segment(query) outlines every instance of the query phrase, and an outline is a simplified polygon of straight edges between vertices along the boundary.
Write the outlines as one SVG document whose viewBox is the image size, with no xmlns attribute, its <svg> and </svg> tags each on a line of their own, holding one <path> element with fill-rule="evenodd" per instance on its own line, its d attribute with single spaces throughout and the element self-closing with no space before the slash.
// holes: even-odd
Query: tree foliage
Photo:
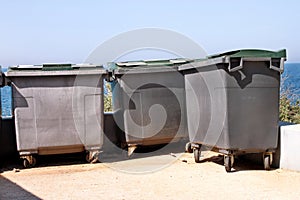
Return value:
<svg viewBox="0 0 300 200">
<path fill-rule="evenodd" d="M 104 96 L 104 112 L 111 112 L 113 111 L 112 100 L 112 91 L 110 83 L 106 82 L 105 81 L 105 85 L 107 93 Z"/>
<path fill-rule="evenodd" d="M 296 89 L 293 89 L 292 85 L 288 84 L 287 81 L 288 77 L 286 76 L 282 76 L 282 78 L 280 90 L 280 109 L 279 107 L 280 113 L 280 117 L 279 115 L 280 121 L 282 121 L 294 123 L 300 123 L 300 105 L 299 96 Z"/>
</svg>

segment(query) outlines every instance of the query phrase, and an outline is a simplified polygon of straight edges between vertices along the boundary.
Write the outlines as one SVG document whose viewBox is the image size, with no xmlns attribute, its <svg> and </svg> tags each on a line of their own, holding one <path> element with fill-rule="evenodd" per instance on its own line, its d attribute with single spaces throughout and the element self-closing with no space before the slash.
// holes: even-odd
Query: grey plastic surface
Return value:
<svg viewBox="0 0 300 200">
<path fill-rule="evenodd" d="M 184 66 L 185 80 L 187 108 L 187 117 L 190 142 L 213 147 L 218 149 L 244 151 L 247 152 L 258 152 L 277 148 L 278 133 L 280 73 L 276 70 L 270 69 L 270 62 L 263 60 L 255 59 L 249 60 L 243 59 L 243 66 L 239 69 L 230 72 L 225 58 L 216 58 Z"/>
<path fill-rule="evenodd" d="M 151 145 L 164 144 L 177 141 L 183 138 L 187 138 L 186 116 L 185 114 L 184 77 L 171 67 L 160 66 L 153 68 L 149 67 L 148 69 L 143 68 L 130 70 L 116 70 L 116 84 L 113 90 L 113 95 L 114 117 L 118 125 L 125 133 L 126 142 L 129 146 L 134 145 Z"/>
<path fill-rule="evenodd" d="M 13 103 L 16 131 L 17 149 L 21 155 L 36 154 L 54 154 L 79 152 L 85 150 L 97 150 L 101 149 L 103 141 L 103 83 L 102 85 L 104 71 L 99 70 L 49 71 L 23 71 L 12 70 L 5 75 L 10 79 L 13 93 Z"/>
</svg>

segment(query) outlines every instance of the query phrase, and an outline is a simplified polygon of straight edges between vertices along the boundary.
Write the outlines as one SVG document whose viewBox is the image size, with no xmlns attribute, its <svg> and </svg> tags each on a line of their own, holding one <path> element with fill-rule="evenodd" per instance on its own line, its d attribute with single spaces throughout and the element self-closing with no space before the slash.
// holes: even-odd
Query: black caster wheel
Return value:
<svg viewBox="0 0 300 200">
<path fill-rule="evenodd" d="M 224 163 L 226 172 L 231 172 L 233 163 L 233 156 L 226 156 L 228 155 L 224 156 Z"/>
<path fill-rule="evenodd" d="M 270 170 L 271 168 L 271 156 L 269 155 L 265 155 L 264 158 L 264 169 L 266 170 Z"/>
<path fill-rule="evenodd" d="M 23 159 L 23 164 L 24 168 L 30 168 L 35 166 L 36 164 L 36 158 L 32 156 L 28 156 Z"/>
<path fill-rule="evenodd" d="M 27 159 L 23 159 L 23 164 L 24 168 L 30 168 L 31 167 L 29 161 Z"/>
<path fill-rule="evenodd" d="M 99 157 L 99 153 L 95 152 L 87 152 L 86 157 L 86 161 L 89 163 L 94 164 L 92 163 L 97 163 L 99 160 L 98 155 Z"/>
<path fill-rule="evenodd" d="M 200 148 L 195 148 L 193 149 L 195 162 L 198 163 L 200 162 L 201 153 Z"/>
<path fill-rule="evenodd" d="M 193 151 L 192 146 L 190 142 L 188 142 L 187 144 L 186 142 L 185 148 L 185 152 L 189 153 L 193 153 Z"/>
</svg>

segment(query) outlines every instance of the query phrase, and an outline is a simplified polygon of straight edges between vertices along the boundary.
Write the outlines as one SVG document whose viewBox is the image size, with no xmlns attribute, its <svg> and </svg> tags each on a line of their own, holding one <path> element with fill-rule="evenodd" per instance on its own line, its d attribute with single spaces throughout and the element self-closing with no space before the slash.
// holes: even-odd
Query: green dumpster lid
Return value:
<svg viewBox="0 0 300 200">
<path fill-rule="evenodd" d="M 124 67 L 141 66 L 162 66 L 160 67 L 167 66 L 171 66 L 175 64 L 178 64 L 187 63 L 191 61 L 191 59 L 179 58 L 175 59 L 165 60 L 145 60 L 135 61 L 121 62 L 117 62 L 116 65 L 120 67 Z"/>
<path fill-rule="evenodd" d="M 87 74 L 99 73 L 103 74 L 107 72 L 106 71 L 102 66 L 90 64 L 84 64 L 86 63 L 80 64 L 58 63 L 44 63 L 46 64 L 38 65 L 21 65 L 13 66 L 9 67 L 9 68 L 6 74 L 9 76 L 22 76 L 20 75 L 29 76 L 38 76 L 57 75 L 66 75 Z"/>
<path fill-rule="evenodd" d="M 41 65 L 18 65 L 9 67 L 10 70 L 34 70 L 53 71 L 60 71 L 65 70 L 84 69 L 89 69 L 100 68 L 104 68 L 101 66 L 90 64 L 84 64 L 86 63 L 81 64 L 77 64 L 61 63 L 45 63 Z"/>
<path fill-rule="evenodd" d="M 42 65 L 17 65 L 15 66 L 11 66 L 10 65 L 9 70 L 40 70 L 42 69 Z"/>
<path fill-rule="evenodd" d="M 42 70 L 45 71 L 55 71 L 60 70 L 58 71 L 65 70 L 72 70 L 73 68 L 72 69 L 72 64 L 68 63 L 44 63 L 42 66 Z"/>
<path fill-rule="evenodd" d="M 185 64 L 193 61 L 192 59 L 180 58 L 175 58 L 177 59 L 161 60 L 147 60 L 129 61 L 125 62 L 107 63 L 107 66 L 108 70 L 113 71 L 111 70 L 116 70 L 116 73 L 122 73 L 132 71 L 139 73 L 137 72 L 143 72 L 148 71 L 150 72 L 157 71 L 174 70 L 177 66 L 181 64 Z"/>
<path fill-rule="evenodd" d="M 220 57 L 227 56 L 234 58 L 255 57 L 263 58 L 261 57 L 276 58 L 285 58 L 286 56 L 286 51 L 285 49 L 277 51 L 262 50 L 258 49 L 246 49 L 242 50 L 239 50 L 231 51 L 219 54 L 212 55 L 207 57 L 208 59 Z"/>
<path fill-rule="evenodd" d="M 188 63 L 180 66 L 178 68 L 179 71 L 188 70 L 207 66 L 214 65 L 221 63 L 226 63 L 230 66 L 228 66 L 228 70 L 231 72 L 241 69 L 243 66 L 243 61 L 269 61 L 270 65 L 270 68 L 280 72 L 283 72 L 284 61 L 286 60 L 286 51 L 285 49 L 277 51 L 273 51 L 256 49 L 245 49 L 241 50 L 231 51 L 219 54 L 208 56 L 204 59 L 199 59 L 192 63 Z M 237 65 L 235 62 L 232 66 L 231 63 L 232 58 L 235 59 L 239 59 Z M 279 66 L 277 63 L 275 67 L 273 64 L 273 59 L 276 59 L 279 64 Z"/>
</svg>

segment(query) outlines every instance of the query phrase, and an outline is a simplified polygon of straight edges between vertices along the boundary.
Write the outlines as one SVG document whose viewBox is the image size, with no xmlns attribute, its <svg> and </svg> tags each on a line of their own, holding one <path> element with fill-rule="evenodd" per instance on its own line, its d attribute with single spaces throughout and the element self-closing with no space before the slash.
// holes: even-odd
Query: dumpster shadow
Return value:
<svg viewBox="0 0 300 200">
<path fill-rule="evenodd" d="M 37 200 L 41 199 L 36 196 L 28 191 L 27 191 L 18 185 L 5 178 L 0 175 L 0 199 L 13 199 L 32 200 Z"/>
<path fill-rule="evenodd" d="M 35 156 L 37 161 L 35 168 L 43 167 L 56 166 L 72 165 L 81 164 L 85 164 L 87 163 L 85 159 L 85 153 L 75 153 L 73 154 L 65 154 L 51 155 L 39 156 Z M 24 169 L 22 162 L 22 160 L 18 157 L 16 157 L 11 159 L 7 159 L 5 162 L 0 165 L 0 174 L 6 171 L 18 170 L 19 169 Z"/>
<path fill-rule="evenodd" d="M 261 170 L 265 170 L 263 164 L 262 164 L 252 161 L 249 160 L 243 156 L 239 156 L 234 158 L 234 164 L 231 172 L 248 171 Z M 220 155 L 208 157 L 201 160 L 200 159 L 200 163 L 208 162 L 212 162 L 222 166 L 224 166 L 224 155 L 218 154 Z M 271 168 L 270 171 L 275 170 L 275 168 Z"/>
<path fill-rule="evenodd" d="M 177 157 L 179 153 L 184 153 L 185 145 L 185 141 L 175 142 L 170 144 L 150 146 L 138 147 L 132 155 L 128 157 L 127 150 L 121 148 L 113 144 L 107 145 L 110 148 L 103 148 L 101 153 L 99 155 L 99 163 L 110 163 L 128 160 L 132 160 L 164 155 L 169 155 L 173 157 Z M 54 166 L 76 165 L 85 164 L 90 164 L 85 160 L 86 152 L 82 152 L 80 153 L 65 154 L 47 155 L 42 156 L 38 155 L 35 156 L 37 162 L 35 168 L 49 167 Z M 17 154 L 12 158 L 8 158 L 4 162 L 0 164 L 0 174 L 6 171 L 10 171 L 18 169 L 24 169 L 22 161 Z"/>
<path fill-rule="evenodd" d="M 116 146 L 111 145 L 109 149 L 104 149 L 102 154 L 100 154 L 100 159 L 99 157 L 100 162 L 106 163 L 119 162 L 119 161 L 132 160 L 145 158 L 157 156 L 168 155 L 175 157 L 177 157 L 177 154 L 184 153 L 186 141 L 180 141 L 172 143 L 168 144 L 162 145 L 144 146 L 138 147 L 137 148 L 132 155 L 128 156 L 128 152 L 127 149 L 122 149 Z"/>
<path fill-rule="evenodd" d="M 16 153 L 13 154 L 5 156 L 0 156 L 1 161 L 0 164 L 0 175 L 1 177 L 1 173 L 5 172 L 6 171 L 12 171 L 12 170 L 20 168 L 20 165 L 19 160 L 20 162 L 19 155 Z"/>
<path fill-rule="evenodd" d="M 201 159 L 199 163 L 212 162 L 213 162 L 220 165 L 224 165 L 223 158 L 223 156 L 221 155 L 217 155 L 219 156 L 213 156 L 202 159 Z"/>
<path fill-rule="evenodd" d="M 37 158 L 37 163 L 36 167 L 42 167 L 57 166 L 72 165 L 87 164 L 87 162 L 85 159 L 85 152 L 81 152 L 83 153 L 62 154 L 52 155 L 39 156 L 35 157 Z"/>
</svg>

